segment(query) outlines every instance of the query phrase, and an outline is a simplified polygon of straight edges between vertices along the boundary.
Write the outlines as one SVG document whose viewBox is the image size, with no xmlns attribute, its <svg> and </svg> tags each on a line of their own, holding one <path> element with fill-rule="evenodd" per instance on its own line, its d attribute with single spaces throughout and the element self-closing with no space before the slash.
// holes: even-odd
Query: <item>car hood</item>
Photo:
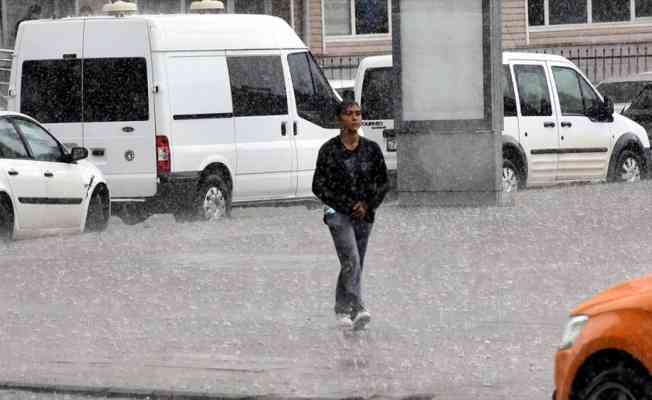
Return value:
<svg viewBox="0 0 652 400">
<path fill-rule="evenodd" d="M 593 315 L 625 308 L 631 308 L 642 309 L 648 311 L 652 310 L 652 275 L 646 277 L 635 279 L 618 285 L 600 293 L 577 307 L 572 311 L 571 315 Z"/>
</svg>

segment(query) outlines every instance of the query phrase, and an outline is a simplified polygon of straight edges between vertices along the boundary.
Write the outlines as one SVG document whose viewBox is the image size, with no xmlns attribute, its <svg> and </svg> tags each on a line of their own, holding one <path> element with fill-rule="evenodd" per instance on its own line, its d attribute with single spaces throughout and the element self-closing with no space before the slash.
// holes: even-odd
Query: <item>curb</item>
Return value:
<svg viewBox="0 0 652 400">
<path fill-rule="evenodd" d="M 37 393 L 52 393 L 93 397 L 112 398 L 121 397 L 131 399 L 156 400 L 282 400 L 398 400 L 434 400 L 436 395 L 428 394 L 418 394 L 401 397 L 386 397 L 378 395 L 374 395 L 367 398 L 361 396 L 341 397 L 290 397 L 274 395 L 239 395 L 202 392 L 137 388 L 126 388 L 100 387 L 54 384 L 41 384 L 10 382 L 0 382 L 0 391 L 19 391 Z"/>
</svg>

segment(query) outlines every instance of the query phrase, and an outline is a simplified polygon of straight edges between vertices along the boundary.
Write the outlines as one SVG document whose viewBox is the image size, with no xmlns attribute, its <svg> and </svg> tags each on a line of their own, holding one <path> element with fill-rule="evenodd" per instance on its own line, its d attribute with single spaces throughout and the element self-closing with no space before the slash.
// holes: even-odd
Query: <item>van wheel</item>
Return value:
<svg viewBox="0 0 652 400">
<path fill-rule="evenodd" d="M 4 201 L 0 200 L 0 242 L 6 242 L 11 240 L 13 232 L 14 222 L 14 217 L 10 210 Z"/>
<path fill-rule="evenodd" d="M 632 400 L 651 399 L 649 391 L 652 387 L 652 383 L 649 375 L 640 369 L 625 365 L 619 365 L 598 373 L 593 373 L 586 385 L 579 392 L 576 399 L 581 400 L 602 400 L 615 399 Z"/>
<path fill-rule="evenodd" d="M 516 192 L 522 186 L 521 179 L 521 175 L 519 171 L 511 160 L 505 159 L 503 160 L 502 183 L 502 191 L 505 193 Z"/>
<path fill-rule="evenodd" d="M 643 173 L 643 162 L 641 156 L 637 153 L 631 150 L 626 149 L 621 152 L 618 157 L 610 181 L 631 183 L 640 181 Z"/>
<path fill-rule="evenodd" d="M 212 174 L 202 179 L 198 191 L 191 207 L 177 211 L 174 215 L 175 219 L 179 222 L 192 221 L 215 221 L 230 217 L 231 209 L 231 194 L 228 187 L 220 176 L 215 174 Z"/>
<path fill-rule="evenodd" d="M 110 202 L 108 194 L 105 190 L 101 189 L 99 190 L 95 190 L 90 200 L 87 215 L 84 232 L 95 232 L 104 231 L 108 226 L 110 214 Z"/>
</svg>

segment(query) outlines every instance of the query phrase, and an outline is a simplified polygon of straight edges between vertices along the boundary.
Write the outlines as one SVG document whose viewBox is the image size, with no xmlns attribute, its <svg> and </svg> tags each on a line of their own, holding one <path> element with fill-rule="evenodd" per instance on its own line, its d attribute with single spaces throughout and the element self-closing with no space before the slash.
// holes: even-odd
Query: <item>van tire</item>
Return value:
<svg viewBox="0 0 652 400">
<path fill-rule="evenodd" d="M 607 179 L 611 182 L 625 182 L 632 183 L 640 181 L 643 177 L 644 171 L 644 166 L 643 159 L 640 154 L 629 149 L 623 149 L 616 159 L 616 163 L 612 169 L 611 168 L 612 176 Z"/>
<path fill-rule="evenodd" d="M 502 180 L 502 191 L 506 193 L 515 192 L 523 187 L 523 181 L 522 174 L 512 161 L 508 159 L 503 159 Z"/>
<path fill-rule="evenodd" d="M 105 230 L 108 226 L 110 215 L 110 202 L 107 190 L 103 187 L 96 189 L 90 199 L 87 214 L 84 231 L 87 232 L 100 232 Z"/>
<path fill-rule="evenodd" d="M 201 180 L 196 194 L 190 207 L 181 209 L 174 213 L 175 220 L 178 222 L 199 221 L 215 221 L 222 220 L 230 217 L 232 205 L 231 202 L 231 192 L 228 186 L 220 175 L 215 174 L 211 174 L 206 176 Z"/>
<path fill-rule="evenodd" d="M 7 242 L 12 239 L 14 224 L 14 216 L 7 204 L 4 198 L 0 197 L 0 242 Z"/>
</svg>

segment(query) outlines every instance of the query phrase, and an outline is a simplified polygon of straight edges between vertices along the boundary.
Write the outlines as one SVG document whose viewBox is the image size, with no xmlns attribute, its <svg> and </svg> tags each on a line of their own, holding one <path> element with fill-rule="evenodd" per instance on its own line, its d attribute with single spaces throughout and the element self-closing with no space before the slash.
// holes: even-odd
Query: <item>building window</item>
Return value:
<svg viewBox="0 0 652 400">
<path fill-rule="evenodd" d="M 636 17 L 652 17 L 652 0 L 636 0 L 635 9 L 636 13 Z"/>
<path fill-rule="evenodd" d="M 530 26 L 538 26 L 545 25 L 545 21 L 544 0 L 528 0 L 528 16 L 529 22 L 528 20 Z"/>
<path fill-rule="evenodd" d="M 550 25 L 585 23 L 587 22 L 587 2 L 584 0 L 549 0 L 549 20 Z"/>
<path fill-rule="evenodd" d="M 572 24 L 601 23 L 625 22 L 634 21 L 639 18 L 652 17 L 652 0 L 528 0 L 528 25 L 532 27 Z"/>
<path fill-rule="evenodd" d="M 390 13 L 391 5 L 390 0 L 329 0 L 324 3 L 324 17 L 325 31 L 327 36 L 371 35 L 377 34 L 390 34 Z"/>
</svg>

